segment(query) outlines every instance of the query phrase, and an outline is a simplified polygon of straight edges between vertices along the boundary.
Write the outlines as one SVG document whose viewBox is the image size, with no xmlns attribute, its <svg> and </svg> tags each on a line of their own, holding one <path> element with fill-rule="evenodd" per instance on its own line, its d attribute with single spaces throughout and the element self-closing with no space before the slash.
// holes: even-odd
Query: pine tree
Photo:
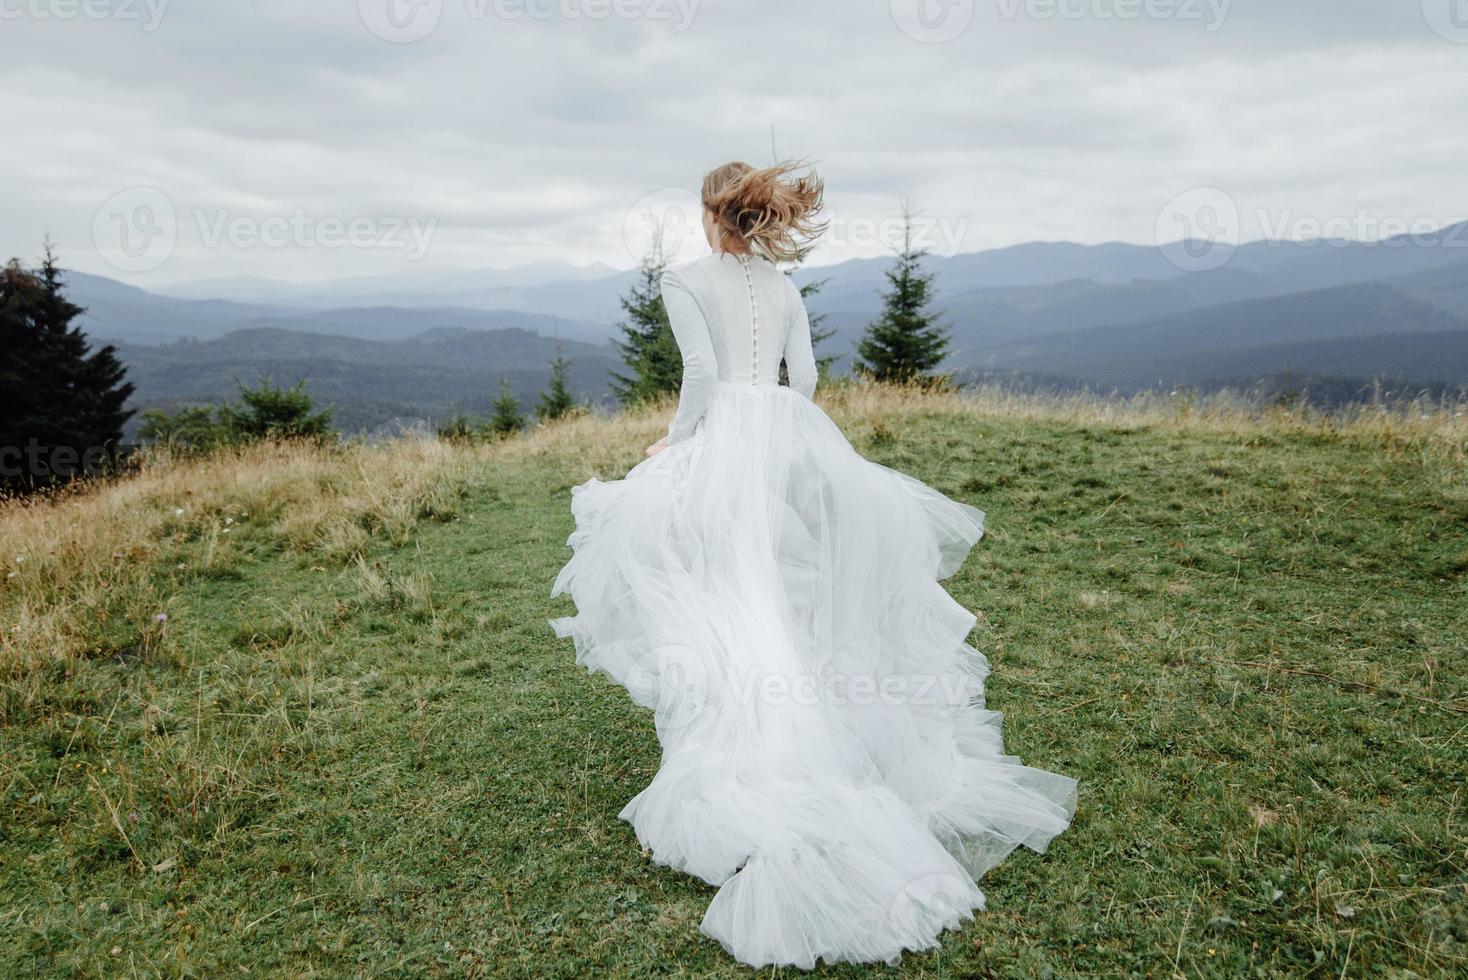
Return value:
<svg viewBox="0 0 1468 980">
<path fill-rule="evenodd" d="M 823 340 L 828 340 L 835 336 L 835 330 L 821 330 L 821 324 L 826 322 L 824 311 L 817 314 L 806 314 L 810 322 L 810 346 L 817 349 Z M 814 279 L 800 287 L 800 301 L 804 302 L 819 293 L 829 280 L 823 279 Z M 816 376 L 823 380 L 831 371 L 831 365 L 835 363 L 835 354 L 816 357 Z M 780 384 L 790 384 L 790 369 L 782 357 L 780 363 Z M 802 263 L 806 254 L 802 253 L 795 263 Z"/>
<path fill-rule="evenodd" d="M 884 295 L 884 309 L 878 320 L 869 326 L 858 346 L 858 370 L 878 381 L 890 382 L 932 381 L 931 373 L 946 358 L 949 341 L 948 331 L 927 308 L 932 298 L 934 275 L 921 270 L 921 262 L 928 252 L 913 243 L 912 212 L 905 210 L 903 244 L 894 267 L 885 273 L 891 288 Z"/>
<path fill-rule="evenodd" d="M 551 365 L 550 388 L 540 396 L 537 414 L 542 421 L 549 421 L 563 417 L 574 408 L 575 402 L 568 386 L 567 373 L 570 362 L 563 355 L 559 342 L 556 348 L 556 356 Z"/>
<path fill-rule="evenodd" d="M 505 379 L 501 379 L 499 394 L 493 404 L 494 413 L 488 423 L 491 431 L 499 435 L 508 435 L 523 429 L 526 421 L 519 408 L 519 401 L 514 395 Z"/>
<path fill-rule="evenodd" d="M 808 315 L 812 346 L 816 349 L 821 343 L 835 336 L 836 330 L 822 330 L 821 325 L 826 318 L 825 314 Z M 808 282 L 798 289 L 803 302 L 818 294 L 828 281 L 826 278 Z M 831 366 L 837 358 L 834 354 L 823 357 L 817 356 L 816 361 L 819 378 L 825 378 L 829 373 Z M 814 245 L 806 245 L 796 258 L 791 273 L 802 264 Z M 780 383 L 789 385 L 788 368 L 782 358 L 779 374 Z"/>
<path fill-rule="evenodd" d="M 306 392 L 304 379 L 291 389 L 283 389 L 269 379 L 262 379 L 258 387 L 251 389 L 242 384 L 238 386 L 241 405 L 223 405 L 218 409 L 219 423 L 231 439 L 244 442 L 272 439 L 325 439 L 331 435 L 331 408 L 316 411 L 312 398 Z"/>
<path fill-rule="evenodd" d="M 442 440 L 469 442 L 475 434 L 475 420 L 462 412 L 456 412 L 436 427 L 436 433 Z"/>
<path fill-rule="evenodd" d="M 155 445 L 165 446 L 177 452 L 207 452 L 230 442 L 230 434 L 218 419 L 214 406 L 186 406 L 171 414 L 162 409 L 153 408 L 142 411 L 138 435 L 141 441 Z"/>
<path fill-rule="evenodd" d="M 827 330 L 821 328 L 827 314 L 813 314 L 808 317 L 813 348 L 818 348 L 821 343 L 834 337 L 837 332 L 834 328 Z M 829 280 L 821 279 L 808 282 L 799 288 L 803 302 L 818 294 Z M 836 355 L 816 356 L 816 362 L 819 376 L 823 378 L 829 374 L 831 366 L 837 359 Z"/>
<path fill-rule="evenodd" d="M 629 373 L 624 375 L 613 372 L 613 391 L 623 404 L 628 405 L 678 391 L 682 380 L 682 359 L 660 295 L 660 277 L 667 266 L 656 248 L 640 265 L 638 278 L 621 303 L 627 319 L 619 325 L 624 339 L 615 342 Z"/>
<path fill-rule="evenodd" d="M 111 345 L 93 351 L 84 331 L 72 322 L 84 311 L 64 297 L 64 279 L 48 241 L 40 270 L 28 273 L 13 259 L 0 275 L 0 415 L 0 488 L 21 491 L 66 480 L 105 467 L 115 459 L 125 421 L 133 414 L 123 406 L 135 388 L 124 381 L 126 371 Z"/>
</svg>

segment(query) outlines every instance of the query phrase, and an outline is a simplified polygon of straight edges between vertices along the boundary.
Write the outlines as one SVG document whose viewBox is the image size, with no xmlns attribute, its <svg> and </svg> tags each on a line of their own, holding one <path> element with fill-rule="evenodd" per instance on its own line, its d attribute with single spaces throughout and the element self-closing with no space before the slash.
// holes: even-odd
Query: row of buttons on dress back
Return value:
<svg viewBox="0 0 1468 980">
<path fill-rule="evenodd" d="M 759 311 L 757 298 L 750 268 L 750 256 L 746 254 L 738 254 L 737 258 L 743 270 L 750 300 L 751 314 L 752 341 L 751 348 L 752 354 L 750 383 L 754 385 L 758 384 L 758 365 Z"/>
</svg>

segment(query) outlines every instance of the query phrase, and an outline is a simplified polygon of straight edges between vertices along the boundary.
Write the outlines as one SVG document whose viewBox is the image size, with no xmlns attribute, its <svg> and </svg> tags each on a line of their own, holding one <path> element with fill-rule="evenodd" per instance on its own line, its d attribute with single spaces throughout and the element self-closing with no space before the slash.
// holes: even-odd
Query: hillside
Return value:
<svg viewBox="0 0 1468 980">
<path fill-rule="evenodd" d="M 566 551 L 571 485 L 624 474 L 667 422 L 667 406 L 631 416 L 577 419 L 488 447 L 413 441 L 322 450 L 271 446 L 194 462 L 157 461 L 135 476 L 48 502 L 0 505 L 0 875 L 0 976 L 191 975 L 746 976 L 696 927 L 713 889 L 645 860 L 617 810 L 648 781 L 660 761 L 650 717 L 602 678 L 585 674 L 545 624 L 570 606 L 547 595 Z M 836 387 L 819 398 L 861 452 L 988 511 L 989 532 L 948 588 L 982 617 L 971 640 L 993 660 L 988 706 L 1005 712 L 1008 747 L 1027 762 L 1081 779 L 1078 819 L 1045 856 L 1018 852 L 982 881 L 990 907 L 931 953 L 906 959 L 903 972 L 928 976 L 1453 976 L 1468 970 L 1468 893 L 1464 876 L 1468 609 L 1468 419 L 1461 405 L 1336 419 L 1197 401 L 1039 401 L 987 390 L 966 398 Z M 846 967 L 817 975 L 888 976 L 892 969 Z"/>
<path fill-rule="evenodd" d="M 488 414 L 502 377 L 528 411 L 545 387 L 558 344 L 549 337 L 523 330 L 433 330 L 406 340 L 378 341 L 277 329 L 260 328 L 233 332 L 217 340 L 179 343 L 159 347 L 119 345 L 119 352 L 137 389 L 130 405 L 174 410 L 186 404 L 212 403 L 235 397 L 239 383 L 253 385 L 266 376 L 285 386 L 304 378 L 318 404 L 334 406 L 333 425 L 345 432 L 368 431 L 396 416 L 439 421 L 457 412 Z M 569 360 L 568 385 L 581 400 L 600 402 L 609 391 L 610 371 L 621 364 L 609 347 L 562 341 L 559 348 Z"/>
</svg>

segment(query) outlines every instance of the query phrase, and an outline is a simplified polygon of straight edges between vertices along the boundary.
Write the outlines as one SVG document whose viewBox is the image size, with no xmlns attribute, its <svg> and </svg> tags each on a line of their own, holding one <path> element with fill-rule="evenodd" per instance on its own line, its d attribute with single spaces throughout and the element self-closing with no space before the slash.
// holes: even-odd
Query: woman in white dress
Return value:
<svg viewBox="0 0 1468 980">
<path fill-rule="evenodd" d="M 605 673 L 653 712 L 663 756 L 658 774 L 620 813 L 655 860 L 718 886 L 701 928 L 748 965 L 897 961 L 904 950 L 928 949 L 985 903 L 975 881 L 1019 844 L 1040 851 L 1071 821 L 1075 781 L 1023 765 L 1003 752 L 999 714 L 982 706 L 987 660 L 965 641 L 976 619 L 941 588 L 982 534 L 983 513 L 859 455 L 811 399 L 817 380 L 807 315 L 797 288 L 777 266 L 819 231 L 821 181 L 788 165 L 759 170 L 734 162 L 708 173 L 703 184 L 704 223 L 713 254 L 663 275 L 661 293 L 685 364 L 679 406 L 666 435 L 622 481 L 591 480 L 573 489 L 573 554 L 552 589 L 572 595 L 578 614 L 551 621 L 558 636 L 574 638 L 578 663 Z M 778 383 L 783 359 L 790 384 Z"/>
</svg>

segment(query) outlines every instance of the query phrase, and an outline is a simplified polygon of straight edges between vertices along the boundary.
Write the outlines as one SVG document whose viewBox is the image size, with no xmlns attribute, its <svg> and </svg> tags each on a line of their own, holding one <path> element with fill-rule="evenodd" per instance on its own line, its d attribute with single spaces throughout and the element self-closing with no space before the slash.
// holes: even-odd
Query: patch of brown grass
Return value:
<svg viewBox="0 0 1468 980">
<path fill-rule="evenodd" d="M 180 656 L 167 621 L 174 584 L 185 575 L 225 576 L 243 557 L 244 542 L 315 553 L 341 564 L 353 561 L 371 537 L 402 545 L 418 520 L 454 515 L 473 460 L 450 445 L 433 440 L 405 440 L 378 448 L 352 444 L 328 447 L 299 443 L 261 444 L 199 458 L 145 457 L 136 472 L 43 497 L 0 503 L 0 725 L 32 712 L 46 696 L 46 676 L 68 673 L 68 661 L 79 656 L 176 660 Z"/>
</svg>

